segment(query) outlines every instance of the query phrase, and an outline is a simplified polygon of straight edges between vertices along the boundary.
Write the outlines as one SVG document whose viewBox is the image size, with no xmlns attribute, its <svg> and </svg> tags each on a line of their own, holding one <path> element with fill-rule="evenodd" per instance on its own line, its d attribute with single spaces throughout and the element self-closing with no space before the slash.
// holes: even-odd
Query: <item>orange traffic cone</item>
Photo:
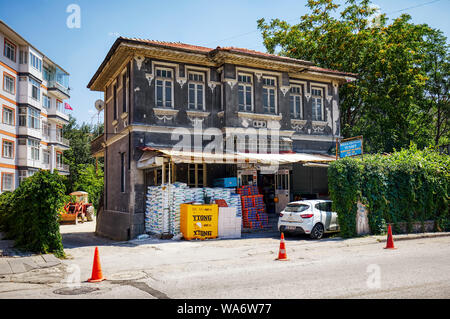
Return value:
<svg viewBox="0 0 450 319">
<path fill-rule="evenodd" d="M 279 251 L 278 258 L 275 260 L 286 261 L 288 260 L 286 251 L 284 239 L 284 235 L 282 231 L 281 236 L 281 238 Z"/>
<path fill-rule="evenodd" d="M 98 249 L 98 247 L 96 247 L 95 250 L 93 267 L 92 274 L 90 279 L 88 279 L 88 282 L 99 282 L 105 280 L 105 279 L 102 274 Z"/>
<path fill-rule="evenodd" d="M 388 227 L 388 231 L 387 242 L 385 249 L 397 249 L 394 246 L 392 232 L 391 226 L 389 223 Z"/>
</svg>

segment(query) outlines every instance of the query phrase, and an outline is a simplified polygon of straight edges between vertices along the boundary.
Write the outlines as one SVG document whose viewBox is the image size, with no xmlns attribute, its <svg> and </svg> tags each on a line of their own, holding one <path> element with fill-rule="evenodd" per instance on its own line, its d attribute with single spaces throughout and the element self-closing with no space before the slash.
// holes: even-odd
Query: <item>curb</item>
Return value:
<svg viewBox="0 0 450 319">
<path fill-rule="evenodd" d="M 430 233 L 414 234 L 410 234 L 404 235 L 406 234 L 393 235 L 394 242 L 395 241 L 410 240 L 428 238 L 446 237 L 450 237 L 450 232 L 441 232 L 437 233 Z M 380 239 L 375 239 L 379 242 L 386 242 L 387 240 L 386 238 Z"/>
</svg>

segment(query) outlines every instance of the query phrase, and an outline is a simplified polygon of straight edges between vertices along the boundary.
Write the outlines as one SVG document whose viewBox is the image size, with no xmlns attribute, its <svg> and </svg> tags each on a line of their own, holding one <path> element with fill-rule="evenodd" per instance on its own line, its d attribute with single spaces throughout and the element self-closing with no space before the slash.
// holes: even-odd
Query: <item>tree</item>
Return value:
<svg viewBox="0 0 450 319">
<path fill-rule="evenodd" d="M 64 160 L 69 166 L 70 174 L 66 184 L 68 192 L 79 191 L 85 191 L 89 193 L 89 200 L 93 203 L 95 208 L 97 208 L 100 194 L 103 190 L 103 181 L 102 162 L 98 163 L 91 155 L 91 141 L 99 134 L 103 133 L 103 124 L 99 125 L 90 125 L 83 122 L 80 126 L 74 117 L 70 116 L 69 120 L 69 124 L 65 126 L 63 131 L 64 137 L 70 141 L 70 149 L 64 152 Z M 96 164 L 99 169 L 95 170 Z"/>
<path fill-rule="evenodd" d="M 348 0 L 345 8 L 336 15 L 339 6 L 331 0 L 309 0 L 307 6 L 312 12 L 301 17 L 298 24 L 291 25 L 276 18 L 267 24 L 264 19 L 258 20 L 258 27 L 261 31 L 268 52 L 273 53 L 280 47 L 279 55 L 313 61 L 317 66 L 358 74 L 357 81 L 345 84 L 339 89 L 342 133 L 344 137 L 364 135 L 366 143 L 365 150 L 374 152 L 381 151 L 388 152 L 408 146 L 412 140 L 421 147 L 438 143 L 449 136 L 442 122 L 448 123 L 448 88 L 445 84 L 446 77 L 435 76 L 435 82 L 440 83 L 440 103 L 432 103 L 431 89 L 436 87 L 429 78 L 434 69 L 439 74 L 448 76 L 448 72 L 444 68 L 448 63 L 448 48 L 445 44 L 445 39 L 440 32 L 431 28 L 424 24 L 418 25 L 410 23 L 411 17 L 405 13 L 388 25 L 385 14 L 377 14 L 377 9 L 371 5 L 370 0 Z M 439 52 L 440 63 L 430 64 L 434 52 Z M 430 132 L 437 129 L 438 125 L 439 136 L 436 140 L 431 137 Z M 433 119 L 433 129 L 423 123 L 426 118 Z"/>
</svg>

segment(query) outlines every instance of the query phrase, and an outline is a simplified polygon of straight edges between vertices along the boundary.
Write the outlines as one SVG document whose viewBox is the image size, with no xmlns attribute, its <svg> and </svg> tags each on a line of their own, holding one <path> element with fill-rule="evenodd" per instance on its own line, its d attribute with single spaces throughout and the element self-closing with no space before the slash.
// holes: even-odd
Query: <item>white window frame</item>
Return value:
<svg viewBox="0 0 450 319">
<path fill-rule="evenodd" d="M 264 113 L 271 114 L 277 114 L 277 81 L 276 77 L 263 76 L 262 78 L 263 84 L 263 95 L 262 93 L 263 103 Z M 274 105 L 272 107 L 270 104 L 270 100 L 271 92 L 269 92 L 273 90 L 274 101 Z M 265 83 L 266 79 L 272 81 L 273 79 L 273 84 L 274 85 Z M 265 101 L 267 104 L 268 110 L 264 105 Z M 273 108 L 273 112 L 270 111 L 271 108 Z M 265 97 L 266 93 L 268 95 Z M 267 93 L 264 92 L 267 91 Z"/>
<path fill-rule="evenodd" d="M 40 129 L 40 112 L 37 110 L 30 108 L 29 107 L 28 114 L 28 127 L 34 129 Z"/>
<path fill-rule="evenodd" d="M 16 88 L 16 82 L 15 84 L 16 79 L 12 76 L 5 72 L 3 75 L 3 90 L 11 94 L 15 94 Z M 10 87 L 12 84 L 12 90 L 9 89 L 9 85 Z"/>
<path fill-rule="evenodd" d="M 35 69 L 41 73 L 42 71 L 42 59 L 41 59 L 37 56 L 34 53 L 30 52 L 30 65 Z"/>
<path fill-rule="evenodd" d="M 248 112 L 252 112 L 254 111 L 254 107 L 253 86 L 253 75 L 248 73 L 238 73 L 238 78 L 237 76 L 238 82 L 238 109 L 239 111 Z M 244 100 L 243 109 L 241 109 L 241 105 L 239 101 L 239 92 L 242 86 L 243 90 L 243 94 Z M 247 89 L 250 89 L 250 93 L 251 99 L 250 110 L 248 107 L 246 95 L 248 94 Z M 241 77 L 248 77 L 250 80 L 250 82 L 239 80 L 243 78 Z"/>
<path fill-rule="evenodd" d="M 324 92 L 325 92 L 324 88 L 315 86 L 311 86 L 311 90 L 312 112 L 312 120 L 315 121 L 319 122 L 323 122 L 325 121 L 324 114 Z M 321 102 L 321 119 L 315 118 L 314 118 L 316 111 L 315 102 L 316 104 L 319 99 Z M 321 95 L 316 95 L 312 92 L 316 91 L 314 90 L 321 91 Z"/>
<path fill-rule="evenodd" d="M 2 186 L 1 184 L 2 191 L 12 191 L 14 188 L 14 173 L 4 172 L 2 172 L 1 175 L 2 180 L 1 182 Z M 9 188 L 5 187 L 5 178 L 7 175 L 10 179 L 10 186 Z"/>
<path fill-rule="evenodd" d="M 40 142 L 37 140 L 32 139 L 28 139 L 27 144 L 28 149 L 29 147 L 29 159 L 35 161 L 39 161 L 40 157 Z"/>
<path fill-rule="evenodd" d="M 51 101 L 50 96 L 49 98 L 46 94 L 42 94 L 42 104 L 44 108 L 49 109 L 51 108 Z M 48 100 L 48 106 L 46 103 Z"/>
<path fill-rule="evenodd" d="M 15 121 L 14 117 L 15 111 L 14 110 L 9 108 L 10 107 L 3 106 L 2 109 L 2 123 L 8 125 L 14 125 L 15 123 Z"/>
<path fill-rule="evenodd" d="M 200 110 L 204 111 L 206 107 L 205 106 L 205 74 L 202 72 L 197 72 L 189 71 L 188 74 L 188 109 L 191 110 Z M 194 93 L 195 91 L 194 98 L 193 107 L 191 107 L 192 101 L 191 103 L 190 97 L 191 85 L 194 85 Z M 202 104 L 200 108 L 198 102 L 198 90 L 201 86 L 202 94 L 201 100 Z M 201 76 L 202 77 L 202 81 L 199 80 L 195 80 L 195 75 Z M 192 80 L 191 78 L 191 74 L 193 78 Z"/>
<path fill-rule="evenodd" d="M 304 115 L 303 114 L 303 86 L 301 85 L 292 85 L 290 89 L 290 97 L 289 101 L 290 113 L 291 118 L 296 119 L 303 119 Z M 298 100 L 299 104 L 299 114 L 297 114 L 296 104 L 296 100 Z M 292 99 L 290 98 L 293 98 L 294 106 L 293 113 L 292 110 L 292 103 L 291 105 Z M 294 88 L 297 92 L 292 91 Z"/>
<path fill-rule="evenodd" d="M 17 59 L 17 53 L 16 55 L 17 50 L 17 46 L 9 40 L 5 38 L 4 39 L 4 51 L 3 49 L 4 56 L 15 63 Z M 7 49 L 9 49 L 8 52 L 13 54 L 13 58 L 7 55 Z"/>
<path fill-rule="evenodd" d="M 42 153 L 42 158 L 43 164 L 47 165 L 50 164 L 50 151 L 47 149 L 43 149 L 42 151 L 43 155 Z"/>
<path fill-rule="evenodd" d="M 31 92 L 30 97 L 35 100 L 38 101 L 40 101 L 41 90 L 40 89 L 40 83 L 36 81 L 30 77 L 29 76 L 29 81 L 31 85 L 30 90 L 31 88 Z M 36 88 L 37 90 L 37 97 L 34 97 L 33 94 L 33 88 Z"/>
<path fill-rule="evenodd" d="M 2 156 L 3 158 L 12 159 L 14 158 L 14 144 L 16 144 L 12 141 L 6 140 L 2 140 Z"/>
<path fill-rule="evenodd" d="M 159 67 L 155 67 L 155 106 L 158 108 L 174 108 L 174 76 L 175 72 L 174 69 L 165 67 L 161 67 L 157 66 Z M 158 81 L 162 81 L 162 105 L 158 105 Z M 167 97 L 166 95 L 167 83 L 170 82 L 171 94 L 171 105 L 167 107 Z M 170 71 L 171 73 L 171 77 L 165 77 L 161 75 L 157 75 L 159 71 L 167 71 L 165 72 Z"/>
</svg>

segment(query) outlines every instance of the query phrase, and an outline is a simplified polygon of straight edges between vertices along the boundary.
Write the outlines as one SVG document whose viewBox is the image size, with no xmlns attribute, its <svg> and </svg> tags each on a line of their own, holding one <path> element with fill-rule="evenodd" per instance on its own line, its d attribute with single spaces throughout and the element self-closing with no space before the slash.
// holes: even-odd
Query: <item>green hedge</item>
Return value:
<svg viewBox="0 0 450 319">
<path fill-rule="evenodd" d="M 51 173 L 48 171 L 40 170 L 32 176 L 25 179 L 15 191 L 11 193 L 5 193 L 0 195 L 0 231 L 4 232 L 9 239 L 14 239 L 16 247 L 29 251 L 39 253 L 53 253 L 59 257 L 64 257 L 64 253 L 61 236 L 59 230 L 59 211 L 64 205 L 67 199 L 63 178 L 57 173 Z"/>
<path fill-rule="evenodd" d="M 409 232 L 413 222 L 421 222 L 433 219 L 436 223 L 436 229 L 440 231 L 450 230 L 449 204 L 450 166 L 450 159 L 449 155 L 443 155 L 432 149 L 418 150 L 414 145 L 407 149 L 388 155 L 366 155 L 356 158 L 346 158 L 333 162 L 328 169 L 328 175 L 330 196 L 333 201 L 333 208 L 338 214 L 338 219 L 341 229 L 341 237 L 356 237 L 356 216 L 358 199 L 365 204 L 370 212 L 368 216 L 370 228 L 373 234 L 381 234 L 385 232 L 387 223 L 392 223 L 394 232 L 400 232 L 398 222 L 407 222 Z"/>
</svg>

